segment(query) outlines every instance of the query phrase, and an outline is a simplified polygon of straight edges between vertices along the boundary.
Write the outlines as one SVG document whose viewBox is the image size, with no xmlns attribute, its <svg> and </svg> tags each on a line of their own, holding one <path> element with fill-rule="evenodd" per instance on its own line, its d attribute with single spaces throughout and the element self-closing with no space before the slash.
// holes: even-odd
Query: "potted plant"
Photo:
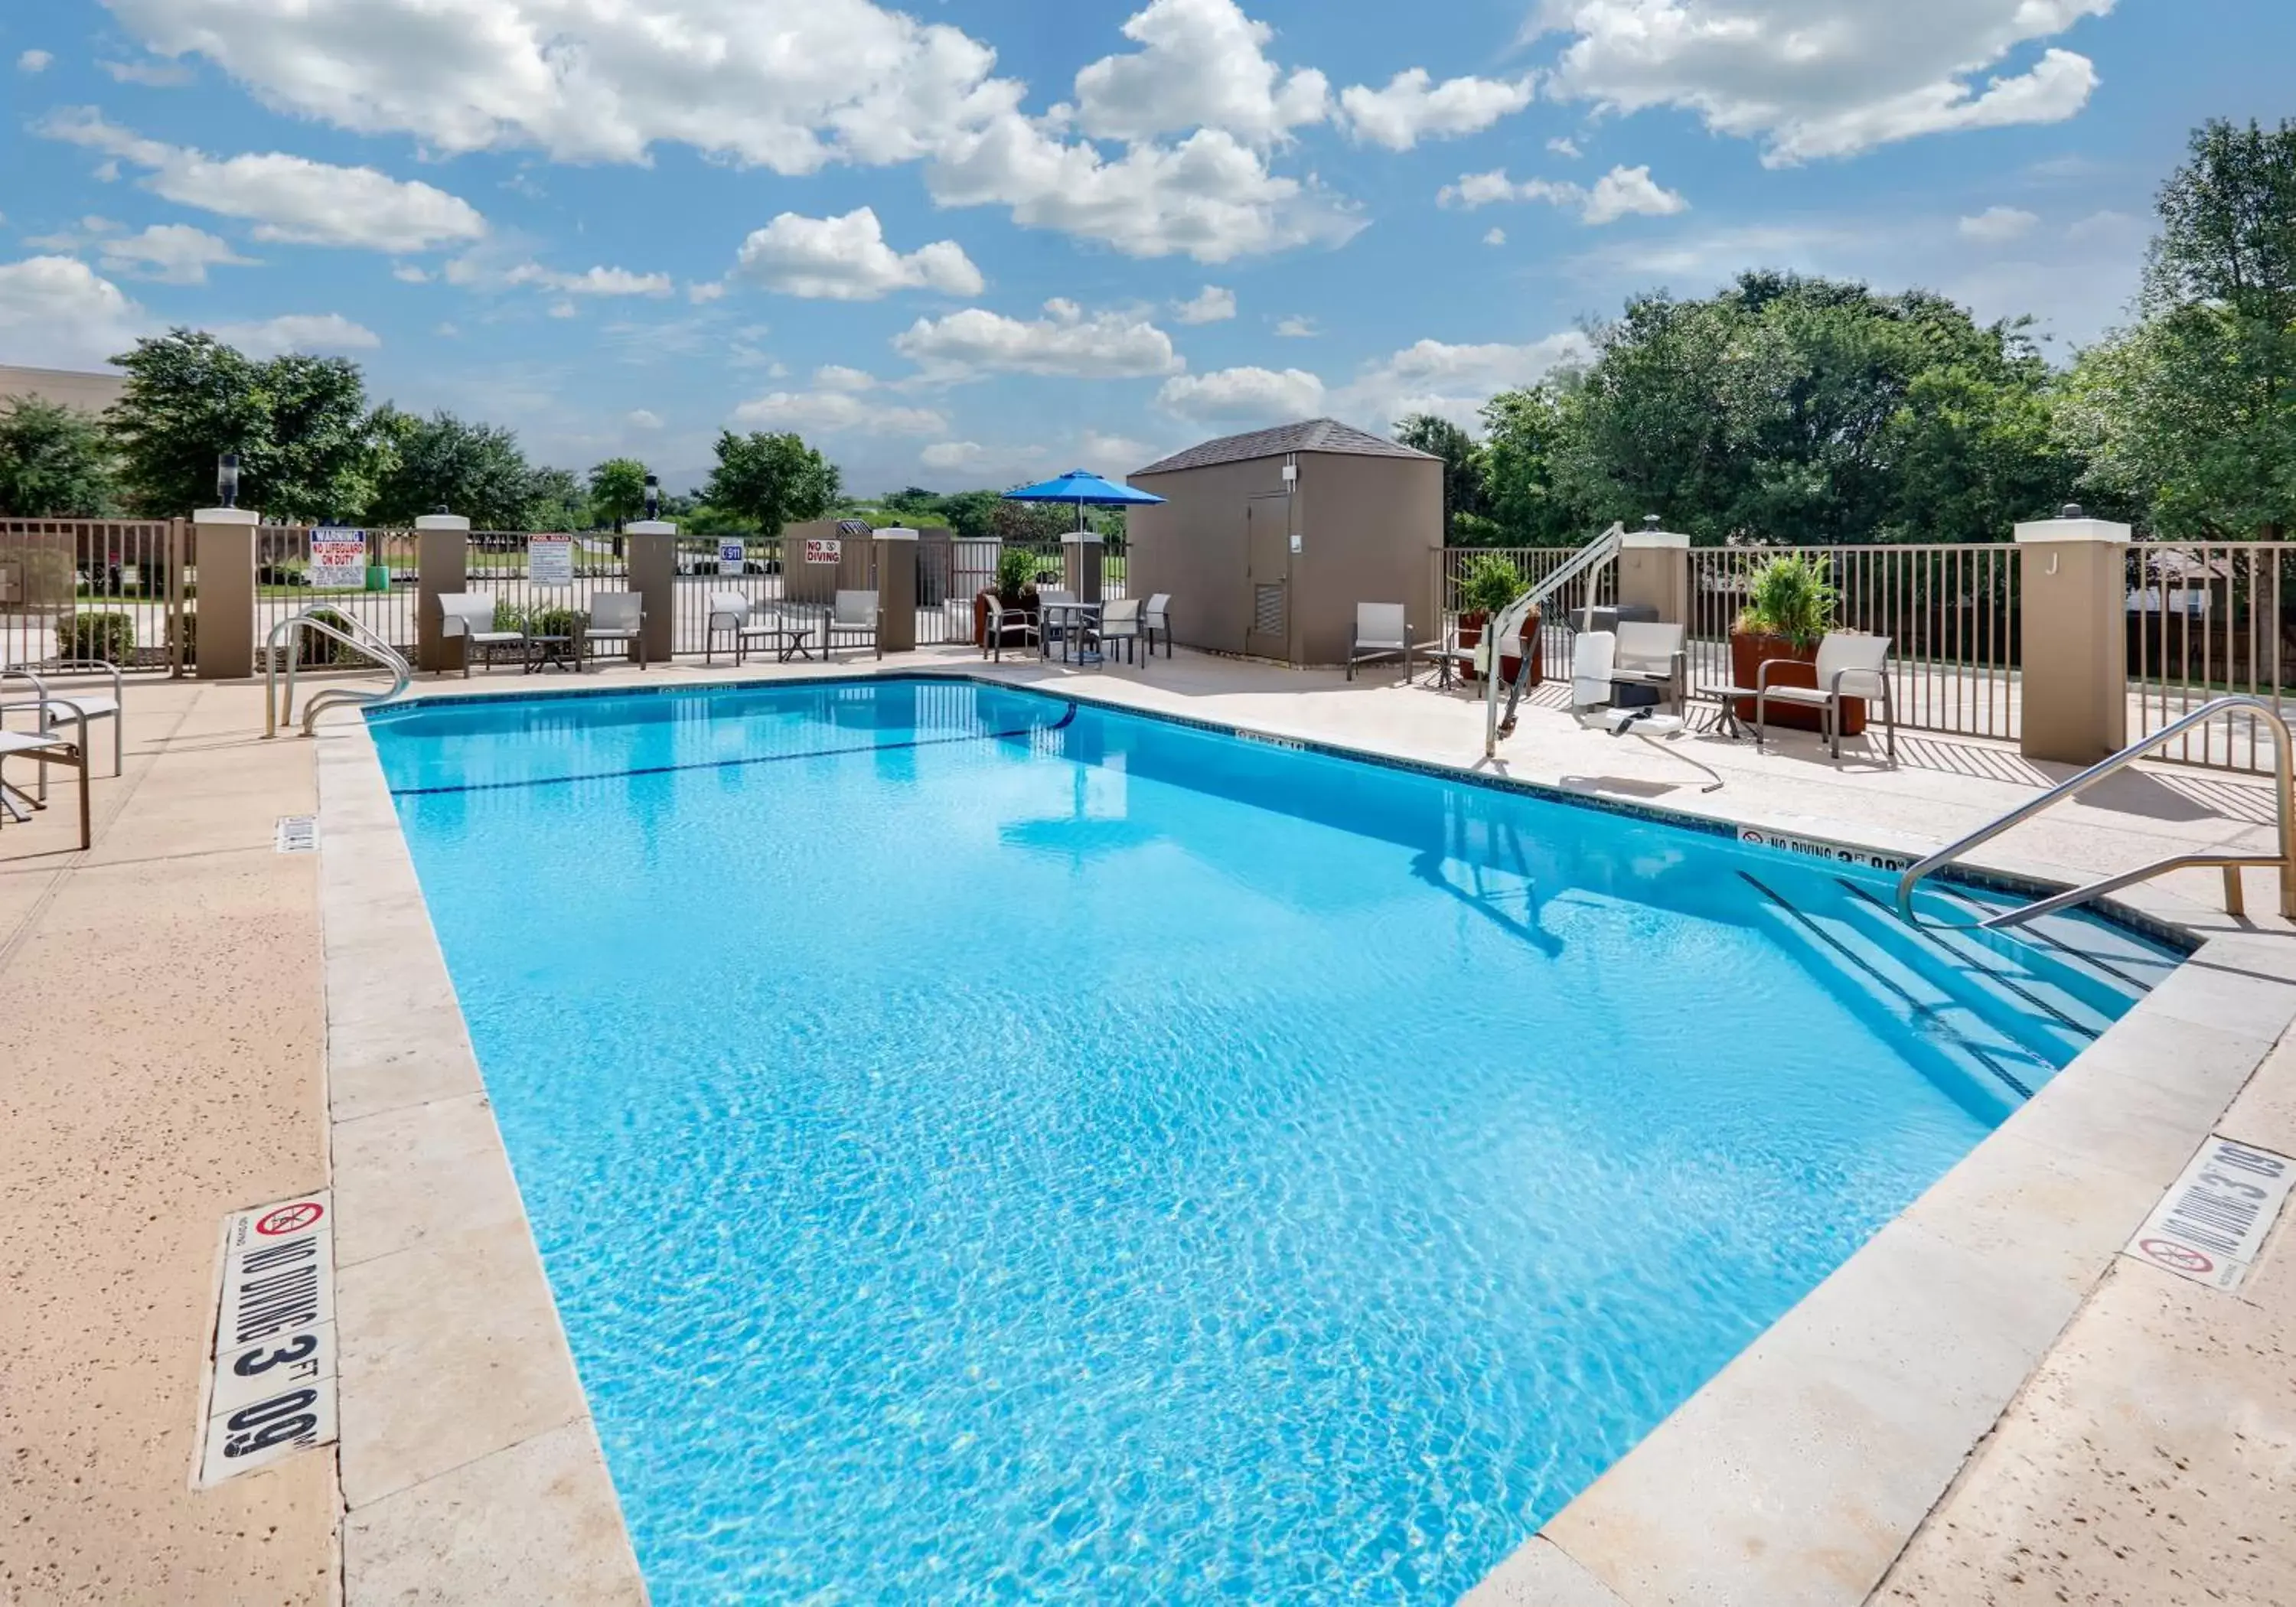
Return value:
<svg viewBox="0 0 2296 1607">
<path fill-rule="evenodd" d="M 987 647 L 987 603 L 992 597 L 1005 608 L 1020 607 L 1034 616 L 1037 600 L 1034 584 L 1035 557 L 1023 548 L 1007 545 L 1000 549 L 994 582 L 973 599 L 973 644 L 976 648 Z"/>
<path fill-rule="evenodd" d="M 1529 587 L 1513 563 L 1497 553 L 1478 553 L 1459 578 L 1458 646 L 1463 650 L 1472 650 L 1481 643 L 1483 631 L 1489 619 L 1521 596 Z M 1528 685 L 1538 685 L 1542 676 L 1539 611 L 1534 609 L 1526 616 L 1516 644 L 1517 652 L 1501 653 L 1500 676 L 1511 682 L 1520 671 L 1523 655 L 1531 660 Z"/>
<path fill-rule="evenodd" d="M 1756 687 L 1762 664 L 1772 663 L 1769 685 L 1816 688 L 1815 661 L 1819 643 L 1834 623 L 1838 598 L 1824 557 L 1797 553 L 1779 553 L 1751 572 L 1747 579 L 1746 602 L 1734 621 L 1731 635 L 1732 678 L 1737 687 Z M 1821 710 L 1792 705 L 1772 705 L 1766 715 L 1770 724 L 1816 731 L 1823 725 Z M 1855 735 L 1864 730 L 1866 709 L 1863 699 L 1844 699 L 1842 709 L 1842 735 Z M 1736 716 L 1750 722 L 1755 717 L 1755 699 L 1740 698 Z"/>
</svg>

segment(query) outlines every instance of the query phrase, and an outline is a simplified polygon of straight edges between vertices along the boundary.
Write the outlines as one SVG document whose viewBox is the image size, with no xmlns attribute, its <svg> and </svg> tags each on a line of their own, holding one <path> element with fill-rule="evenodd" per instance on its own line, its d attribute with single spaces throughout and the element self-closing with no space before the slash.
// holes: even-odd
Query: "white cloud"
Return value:
<svg viewBox="0 0 2296 1607">
<path fill-rule="evenodd" d="M 1259 147 L 1281 140 L 1293 127 L 1322 121 L 1329 113 L 1329 88 L 1324 75 L 1309 68 L 1284 75 L 1264 53 L 1274 29 L 1246 16 L 1234 0 L 1153 0 L 1122 26 L 1124 35 L 1144 47 L 1137 53 L 1103 57 L 1076 74 L 1074 120 L 1087 135 L 1133 142 L 1198 127 L 1219 128 Z"/>
<path fill-rule="evenodd" d="M 78 367 L 99 364 L 125 349 L 148 325 L 142 310 L 115 285 L 74 258 L 42 255 L 0 266 L 0 344 L 16 362 L 39 366 Z"/>
<path fill-rule="evenodd" d="M 979 443 L 967 440 L 939 442 L 927 445 L 919 454 L 920 461 L 925 468 L 943 471 L 957 471 L 972 469 L 987 460 L 988 451 Z"/>
<path fill-rule="evenodd" d="M 1764 162 L 1773 166 L 1859 152 L 1881 144 L 1946 130 L 2062 120 L 2081 110 L 2097 79 L 2087 58 L 2054 47 L 2022 73 L 1972 81 L 2021 45 L 2062 34 L 2084 18 L 2108 13 L 2115 0 L 1932 0 L 1923 5 L 1859 4 L 1850 0 L 1543 0 L 1531 31 L 1570 34 L 1548 81 L 1554 97 L 1585 99 L 1620 112 L 1666 105 L 1693 111 L 1716 132 L 1764 141 Z"/>
<path fill-rule="evenodd" d="M 1157 393 L 1156 405 L 1176 416 L 1201 424 L 1270 423 L 1319 414 L 1324 409 L 1325 389 L 1318 375 L 1296 368 L 1277 371 L 1258 366 L 1242 366 L 1195 375 L 1179 375 L 1167 381 Z"/>
<path fill-rule="evenodd" d="M 694 283 L 688 285 L 687 299 L 693 305 L 704 305 L 720 299 L 725 293 L 727 286 L 721 281 Z"/>
<path fill-rule="evenodd" d="M 985 287 L 981 274 L 955 241 L 932 242 L 905 256 L 887 244 L 874 209 L 865 205 L 840 217 L 816 218 L 785 211 L 748 235 L 740 250 L 736 272 L 775 291 L 798 297 L 869 301 L 899 290 L 929 289 L 954 295 L 975 295 Z"/>
<path fill-rule="evenodd" d="M 173 283 L 204 283 L 210 266 L 247 266 L 254 260 L 236 254 L 226 242 L 203 231 L 185 225 L 153 225 L 135 234 L 106 237 L 99 246 L 104 268 Z"/>
<path fill-rule="evenodd" d="M 648 409 L 639 408 L 629 411 L 625 416 L 626 422 L 634 428 L 647 431 L 659 431 L 663 426 L 663 422 L 659 415 Z"/>
<path fill-rule="evenodd" d="M 621 296 L 665 297 L 675 289 L 670 276 L 664 273 L 641 274 L 617 266 L 594 266 L 579 274 L 570 274 L 529 262 L 512 266 L 504 276 L 505 283 L 515 285 L 534 284 L 565 296 L 617 297 Z"/>
<path fill-rule="evenodd" d="M 996 372 L 1083 378 L 1133 377 L 1176 373 L 1184 366 L 1166 332 L 1136 313 L 1103 312 L 1086 316 L 1075 303 L 1057 299 L 1045 304 L 1045 316 L 1025 322 L 974 307 L 936 320 L 921 318 L 892 341 L 895 349 L 915 363 L 932 379 L 968 379 Z"/>
<path fill-rule="evenodd" d="M 1127 436 L 1088 430 L 1080 437 L 1079 447 L 1087 466 L 1097 464 L 1101 466 L 1096 471 L 1124 473 L 1123 464 L 1140 465 L 1155 459 L 1160 454 L 1149 444 Z"/>
<path fill-rule="evenodd" d="M 1584 153 L 1575 141 L 1566 136 L 1555 136 L 1546 141 L 1546 147 L 1549 152 L 1569 160 L 1577 160 Z"/>
<path fill-rule="evenodd" d="M 392 272 L 393 278 L 402 283 L 430 283 L 436 276 L 430 271 L 416 264 L 402 263 L 394 266 Z"/>
<path fill-rule="evenodd" d="M 821 390 L 857 393 L 875 389 L 880 383 L 876 377 L 865 371 L 840 365 L 824 365 L 816 368 L 813 376 L 815 387 Z"/>
<path fill-rule="evenodd" d="M 1236 316 L 1237 303 L 1234 291 L 1218 286 L 1205 285 L 1196 297 L 1172 304 L 1170 310 L 1175 320 L 1184 324 L 1197 325 L 1232 319 Z"/>
<path fill-rule="evenodd" d="M 1582 363 L 1591 355 L 1587 337 L 1572 330 L 1529 343 L 1449 344 L 1425 339 L 1368 365 L 1332 397 L 1338 414 L 1365 428 L 1382 431 L 1410 413 L 1431 413 L 1469 428 L 1476 426 L 1482 404 L 1498 391 L 1536 382 L 1557 368 Z"/>
<path fill-rule="evenodd" d="M 115 81 L 159 87 L 178 86 L 190 83 L 195 75 L 185 63 L 170 61 L 126 62 L 105 60 L 99 64 Z"/>
<path fill-rule="evenodd" d="M 29 74 L 37 74 L 46 70 L 53 62 L 53 53 L 47 51 L 35 48 L 24 50 L 17 58 L 16 66 L 20 71 Z"/>
<path fill-rule="evenodd" d="M 546 310 L 546 316 L 554 319 L 570 320 L 578 316 L 578 309 L 571 300 L 561 300 L 551 305 Z"/>
<path fill-rule="evenodd" d="M 286 352 L 332 353 L 378 348 L 382 341 L 375 332 L 339 314 L 282 316 L 258 322 L 214 324 L 208 329 L 218 338 L 254 357 L 266 357 Z"/>
<path fill-rule="evenodd" d="M 460 199 L 423 183 L 395 180 L 373 168 L 337 167 L 278 152 L 216 159 L 197 151 L 141 138 L 104 120 L 91 108 L 52 116 L 40 128 L 48 135 L 94 149 L 150 170 L 147 187 L 177 203 L 252 222 L 258 240 L 401 251 L 418 250 L 483 235 L 487 227 L 481 215 Z"/>
<path fill-rule="evenodd" d="M 773 430 L 832 432 L 857 430 L 885 434 L 939 435 L 947 432 L 948 420 L 937 410 L 875 402 L 846 389 L 817 389 L 805 392 L 775 391 L 739 405 L 733 416 L 738 424 Z"/>
<path fill-rule="evenodd" d="M 1486 232 L 1481 241 L 1486 246 L 1497 247 L 1505 245 L 1507 236 L 1503 228 L 1494 226 Z"/>
<path fill-rule="evenodd" d="M 1957 231 L 1963 237 L 1988 243 L 1999 243 L 2013 240 L 2030 232 L 2039 221 L 2032 212 L 1997 204 L 1975 216 L 1964 216 L 1957 220 Z"/>
<path fill-rule="evenodd" d="M 1292 315 L 1280 319 L 1275 326 L 1274 332 L 1277 337 L 1303 339 L 1318 337 L 1321 332 L 1314 318 L 1300 315 Z"/>
<path fill-rule="evenodd" d="M 1357 85 L 1341 91 L 1340 101 L 1353 136 L 1398 151 L 1412 149 L 1420 139 L 1456 136 L 1478 132 L 1529 104 L 1535 90 L 1531 78 L 1511 81 L 1464 77 L 1435 83 L 1424 69 L 1414 68 L 1397 74 L 1382 90 Z"/>
<path fill-rule="evenodd" d="M 1088 143 L 1060 141 L 1024 117 L 1009 112 L 947 142 L 926 168 L 926 182 L 934 200 L 944 206 L 1003 205 L 1023 225 L 1049 228 L 1103 242 L 1135 257 L 1184 254 L 1210 264 L 1314 243 L 1341 244 L 1364 226 L 1350 207 L 1315 184 L 1271 173 L 1262 154 L 1225 130 L 1203 127 L 1173 146 L 1142 142 L 1111 160 Z"/>
<path fill-rule="evenodd" d="M 1465 176 L 1439 192 L 1439 204 L 1472 209 L 1496 202 L 1537 201 L 1577 209 L 1583 223 L 1598 226 L 1628 215 L 1669 216 L 1688 209 L 1685 198 L 1654 183 L 1646 166 L 1629 167 L 1616 166 L 1588 188 L 1572 182 L 1532 178 L 1518 182 L 1510 180 L 1503 169 Z"/>
</svg>

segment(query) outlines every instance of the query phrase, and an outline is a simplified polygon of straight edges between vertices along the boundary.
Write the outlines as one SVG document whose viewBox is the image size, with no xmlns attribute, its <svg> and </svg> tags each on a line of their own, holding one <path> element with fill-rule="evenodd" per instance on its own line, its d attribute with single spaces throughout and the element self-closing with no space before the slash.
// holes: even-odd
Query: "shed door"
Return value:
<svg viewBox="0 0 2296 1607">
<path fill-rule="evenodd" d="M 1247 504 L 1247 561 L 1250 611 L 1245 651 L 1251 655 L 1289 660 L 1290 496 L 1280 494 L 1250 498 Z"/>
</svg>

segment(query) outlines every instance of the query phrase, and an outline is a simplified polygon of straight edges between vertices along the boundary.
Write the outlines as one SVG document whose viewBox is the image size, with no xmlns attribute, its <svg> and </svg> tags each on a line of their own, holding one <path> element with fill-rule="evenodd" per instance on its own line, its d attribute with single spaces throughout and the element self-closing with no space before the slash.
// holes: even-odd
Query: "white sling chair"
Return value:
<svg viewBox="0 0 2296 1607">
<path fill-rule="evenodd" d="M 1614 702 L 1620 684 L 1613 679 L 1616 669 L 1617 636 L 1613 632 L 1582 632 L 1574 643 L 1572 666 L 1572 713 L 1581 723 L 1610 731 L 1614 735 L 1633 737 L 1661 753 L 1697 769 L 1710 780 L 1699 790 L 1709 793 L 1723 786 L 1722 777 L 1709 767 L 1670 744 L 1683 734 L 1685 724 L 1679 715 L 1658 715 L 1652 707 L 1619 708 Z"/>
</svg>

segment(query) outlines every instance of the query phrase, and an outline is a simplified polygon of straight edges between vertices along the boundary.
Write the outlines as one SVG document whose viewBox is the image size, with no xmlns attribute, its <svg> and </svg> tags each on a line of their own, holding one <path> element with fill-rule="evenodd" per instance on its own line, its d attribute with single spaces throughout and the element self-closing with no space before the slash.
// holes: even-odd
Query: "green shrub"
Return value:
<svg viewBox="0 0 2296 1607">
<path fill-rule="evenodd" d="M 1037 559 L 1033 553 L 1024 549 L 1008 545 L 1001 548 L 997 561 L 994 589 L 1000 601 L 1009 605 L 1018 603 L 1022 591 L 1035 579 Z"/>
<path fill-rule="evenodd" d="M 64 659 L 96 660 L 124 666 L 133 662 L 136 644 L 133 616 L 123 612 L 96 612 L 66 615 L 57 621 L 57 654 Z"/>
<path fill-rule="evenodd" d="M 181 663 L 188 668 L 196 664 L 197 613 L 186 612 L 178 617 L 169 619 L 168 625 L 168 641 L 171 652 L 179 635 L 181 643 Z"/>
<path fill-rule="evenodd" d="M 1495 553 L 1478 554 L 1464 570 L 1458 585 L 1462 611 L 1495 615 L 1529 590 L 1528 584 L 1512 562 Z"/>
<path fill-rule="evenodd" d="M 581 611 L 563 606 L 538 608 L 528 616 L 525 627 L 530 635 L 543 636 L 570 636 L 576 634 L 578 625 L 584 617 Z"/>
<path fill-rule="evenodd" d="M 299 665 L 309 666 L 365 664 L 370 661 L 367 654 L 360 650 L 312 631 L 295 632 Z M 354 634 L 352 623 L 347 616 L 333 609 L 321 609 L 314 612 L 309 618 L 348 634 Z"/>
<path fill-rule="evenodd" d="M 1799 648 L 1808 648 L 1820 640 L 1833 624 L 1839 594 L 1831 583 L 1828 562 L 1824 558 L 1797 553 L 1774 556 L 1748 578 L 1747 603 L 1735 621 L 1739 632 L 1782 637 Z"/>
</svg>

